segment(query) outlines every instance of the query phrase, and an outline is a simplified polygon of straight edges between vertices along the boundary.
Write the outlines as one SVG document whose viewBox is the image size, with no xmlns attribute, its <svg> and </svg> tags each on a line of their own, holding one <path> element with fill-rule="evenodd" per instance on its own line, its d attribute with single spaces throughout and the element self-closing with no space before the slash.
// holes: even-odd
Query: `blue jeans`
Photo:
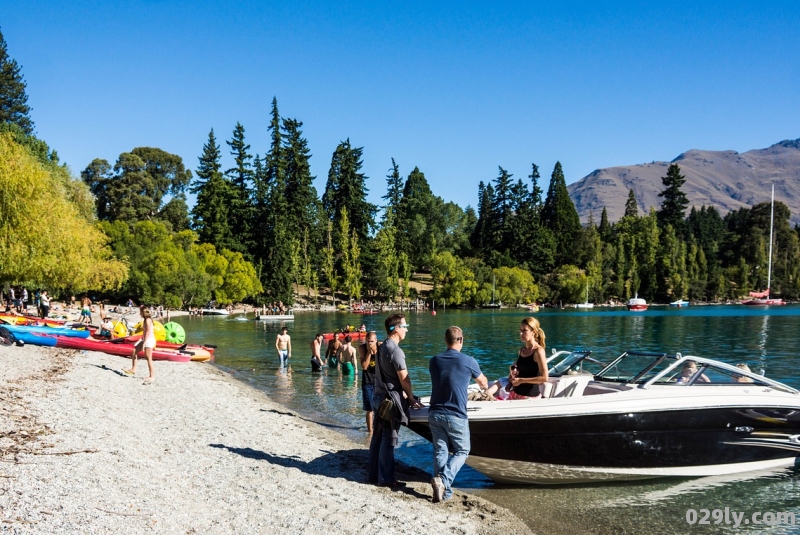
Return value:
<svg viewBox="0 0 800 535">
<path fill-rule="evenodd" d="M 375 413 L 373 433 L 369 450 L 369 482 L 378 484 L 387 483 L 391 483 L 395 481 L 394 469 L 394 458 L 393 423 L 385 421 Z M 372 406 L 376 407 L 380 405 L 384 398 L 383 394 L 379 396 L 375 395 L 372 400 Z"/>
<path fill-rule="evenodd" d="M 278 350 L 281 363 L 281 367 L 284 368 L 288 367 L 288 350 Z"/>
<path fill-rule="evenodd" d="M 457 474 L 465 462 L 471 448 L 470 439 L 469 424 L 467 419 L 439 411 L 430 411 L 428 419 L 431 432 L 434 455 L 434 476 L 439 476 L 445 488 L 444 499 L 450 499 L 452 495 L 452 484 Z M 455 453 L 450 458 L 449 449 Z"/>
</svg>

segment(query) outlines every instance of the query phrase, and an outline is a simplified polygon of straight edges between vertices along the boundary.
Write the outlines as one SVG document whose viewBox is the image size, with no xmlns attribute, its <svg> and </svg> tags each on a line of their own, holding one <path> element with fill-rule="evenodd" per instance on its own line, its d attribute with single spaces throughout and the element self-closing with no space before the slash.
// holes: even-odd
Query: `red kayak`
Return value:
<svg viewBox="0 0 800 535">
<path fill-rule="evenodd" d="M 333 340 L 334 334 L 339 334 L 339 340 L 343 341 L 345 336 L 349 335 L 352 340 L 365 340 L 367 333 L 367 331 L 350 331 L 352 332 L 338 333 L 327 333 L 323 334 L 324 340 L 327 341 Z"/>
<path fill-rule="evenodd" d="M 194 344 L 179 344 L 166 341 L 157 340 L 156 345 L 156 349 L 167 349 L 191 351 L 206 353 L 212 356 L 217 346 L 212 345 Z M 92 333 L 92 337 L 100 341 L 105 341 L 116 344 L 123 343 L 134 344 L 140 341 L 142 334 L 133 335 L 122 338 L 116 338 L 110 339 L 106 336 L 101 335 L 96 331 Z"/>
<path fill-rule="evenodd" d="M 97 340 L 72 338 L 64 336 L 57 336 L 56 347 L 103 352 L 109 354 L 126 357 L 130 357 L 134 348 L 134 343 L 113 343 Z M 166 349 L 154 348 L 152 356 L 154 360 L 166 360 L 176 362 L 189 362 L 195 354 L 190 351 L 186 351 L 171 349 Z M 139 358 L 145 358 L 144 350 L 138 352 Z"/>
</svg>

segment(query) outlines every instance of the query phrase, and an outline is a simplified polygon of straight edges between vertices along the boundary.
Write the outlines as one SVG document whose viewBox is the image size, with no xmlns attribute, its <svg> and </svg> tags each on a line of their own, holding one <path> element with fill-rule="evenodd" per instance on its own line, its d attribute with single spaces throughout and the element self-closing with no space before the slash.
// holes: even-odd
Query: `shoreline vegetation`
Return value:
<svg viewBox="0 0 800 535">
<path fill-rule="evenodd" d="M 0 454 L 0 523 L 15 533 L 142 533 L 200 533 L 261 532 L 277 528 L 282 532 L 514 534 L 532 533 L 516 516 L 492 503 L 459 491 L 452 503 L 431 504 L 429 474 L 409 466 L 398 467 L 408 486 L 402 493 L 366 484 L 367 447 L 290 411 L 261 393 L 211 365 L 158 362 L 158 381 L 149 387 L 121 373 L 126 360 L 100 353 L 27 346 L 0 349 Z"/>
</svg>

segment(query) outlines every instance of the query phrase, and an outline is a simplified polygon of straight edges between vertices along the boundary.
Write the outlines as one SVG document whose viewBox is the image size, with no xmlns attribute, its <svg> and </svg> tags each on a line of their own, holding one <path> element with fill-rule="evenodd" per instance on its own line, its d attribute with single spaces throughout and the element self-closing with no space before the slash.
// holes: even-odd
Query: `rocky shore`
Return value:
<svg viewBox="0 0 800 535">
<path fill-rule="evenodd" d="M 264 395 L 208 364 L 156 362 L 156 383 L 142 385 L 147 366 L 141 366 L 140 377 L 131 379 L 120 371 L 130 363 L 116 356 L 51 348 L 1 346 L 0 357 L 0 532 L 17 533 L 402 533 L 506 534 L 531 533 L 517 517 L 492 503 L 459 492 L 450 503 L 432 504 L 428 474 L 406 466 L 398 473 L 409 485 L 399 492 L 366 484 L 367 450 L 349 440 L 274 403 Z"/>
</svg>

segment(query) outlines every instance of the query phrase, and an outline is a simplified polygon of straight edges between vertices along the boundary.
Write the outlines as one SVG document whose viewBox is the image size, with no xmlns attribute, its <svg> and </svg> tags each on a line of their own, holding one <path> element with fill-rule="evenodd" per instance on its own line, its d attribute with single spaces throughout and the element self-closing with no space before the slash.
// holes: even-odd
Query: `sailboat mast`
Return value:
<svg viewBox="0 0 800 535">
<path fill-rule="evenodd" d="M 767 291 L 770 292 L 771 284 L 771 266 L 773 246 L 773 231 L 774 209 L 774 184 L 772 185 L 771 206 L 770 229 L 769 251 L 768 268 L 768 278 Z M 768 297 L 771 294 L 767 293 Z"/>
</svg>

